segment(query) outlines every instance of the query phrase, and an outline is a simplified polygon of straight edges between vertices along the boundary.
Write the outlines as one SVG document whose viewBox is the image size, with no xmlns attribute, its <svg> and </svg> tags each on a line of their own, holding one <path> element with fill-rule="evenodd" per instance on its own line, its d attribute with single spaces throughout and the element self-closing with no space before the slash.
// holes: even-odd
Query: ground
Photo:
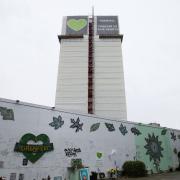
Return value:
<svg viewBox="0 0 180 180">
<path fill-rule="evenodd" d="M 135 178 L 122 178 L 119 180 L 128 180 L 126 179 L 131 180 L 180 180 L 180 172 L 173 172 L 171 173 L 167 173 L 155 175 L 147 176 L 149 177 Z"/>
</svg>

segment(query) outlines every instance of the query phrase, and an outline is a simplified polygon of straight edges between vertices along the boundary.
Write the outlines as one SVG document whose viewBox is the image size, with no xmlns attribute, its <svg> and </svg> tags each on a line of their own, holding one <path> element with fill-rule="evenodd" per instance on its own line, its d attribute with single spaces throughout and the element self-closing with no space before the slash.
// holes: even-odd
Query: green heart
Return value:
<svg viewBox="0 0 180 180">
<path fill-rule="evenodd" d="M 19 143 L 19 144 L 26 145 L 27 145 L 28 141 L 32 141 L 36 142 L 40 141 L 44 143 L 41 145 L 50 145 L 50 141 L 48 136 L 45 134 L 41 134 L 37 136 L 34 135 L 30 133 L 26 134 L 21 138 L 21 139 Z M 42 157 L 45 152 L 46 151 L 43 151 L 35 153 L 29 152 L 23 152 L 23 154 L 27 159 L 33 163 L 37 161 L 38 159 Z M 53 151 L 53 146 L 52 149 Z"/>
<path fill-rule="evenodd" d="M 102 153 L 101 152 L 97 152 L 96 154 L 99 159 L 102 157 Z"/>
<path fill-rule="evenodd" d="M 87 23 L 87 20 L 85 19 L 77 19 L 79 20 L 75 19 L 69 19 L 67 22 L 67 26 L 73 30 L 75 31 L 79 31 L 85 27 L 86 27 Z"/>
</svg>

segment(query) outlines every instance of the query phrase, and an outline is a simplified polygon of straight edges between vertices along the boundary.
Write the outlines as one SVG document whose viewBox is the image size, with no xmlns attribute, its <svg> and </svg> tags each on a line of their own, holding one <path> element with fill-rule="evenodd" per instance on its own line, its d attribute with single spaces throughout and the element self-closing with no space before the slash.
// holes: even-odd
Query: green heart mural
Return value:
<svg viewBox="0 0 180 180">
<path fill-rule="evenodd" d="M 34 163 L 43 156 L 44 153 L 47 152 L 51 151 L 55 148 L 53 148 L 53 143 L 50 143 L 49 137 L 45 134 L 41 134 L 37 136 L 33 135 L 35 134 L 28 133 L 23 136 L 19 142 L 20 143 L 16 143 L 14 150 L 16 152 L 22 152 L 25 157 L 30 161 L 33 163 Z M 28 144 L 29 141 L 32 141 L 36 143 L 38 142 L 42 142 L 42 144 Z"/>
<path fill-rule="evenodd" d="M 101 152 L 97 152 L 96 155 L 99 159 L 102 157 L 102 153 Z"/>
<path fill-rule="evenodd" d="M 67 22 L 67 26 L 71 29 L 75 31 L 79 31 L 85 27 L 87 26 L 87 20 L 85 19 L 69 19 Z"/>
</svg>

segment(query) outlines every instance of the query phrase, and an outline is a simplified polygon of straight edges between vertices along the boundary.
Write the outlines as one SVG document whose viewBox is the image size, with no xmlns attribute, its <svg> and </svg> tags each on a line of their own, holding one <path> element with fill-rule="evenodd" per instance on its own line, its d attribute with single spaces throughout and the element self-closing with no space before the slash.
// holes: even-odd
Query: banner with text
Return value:
<svg viewBox="0 0 180 180">
<path fill-rule="evenodd" d="M 119 33 L 118 18 L 118 16 L 97 16 L 97 34 L 100 35 L 118 35 Z"/>
</svg>

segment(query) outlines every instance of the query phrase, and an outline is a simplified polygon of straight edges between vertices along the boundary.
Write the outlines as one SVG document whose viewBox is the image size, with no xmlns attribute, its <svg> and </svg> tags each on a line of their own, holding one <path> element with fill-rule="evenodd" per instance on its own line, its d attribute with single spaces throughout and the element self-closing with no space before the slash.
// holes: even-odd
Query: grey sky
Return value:
<svg viewBox="0 0 180 180">
<path fill-rule="evenodd" d="M 180 83 L 179 81 L 180 73 L 179 69 L 180 65 L 180 0 L 112 0 L 108 1 L 98 0 L 91 1 L 85 0 L 21 0 L 0 0 L 0 65 L 1 69 L 0 74 L 0 97 L 5 98 L 24 101 L 43 105 L 54 106 L 57 72 L 59 57 L 59 44 L 57 36 L 61 31 L 62 16 L 71 15 L 90 15 L 92 5 L 95 5 L 95 15 L 119 15 L 120 31 L 124 34 L 123 47 L 123 54 L 128 116 L 128 120 L 147 123 L 152 122 L 157 122 L 164 126 L 180 129 Z"/>
</svg>

